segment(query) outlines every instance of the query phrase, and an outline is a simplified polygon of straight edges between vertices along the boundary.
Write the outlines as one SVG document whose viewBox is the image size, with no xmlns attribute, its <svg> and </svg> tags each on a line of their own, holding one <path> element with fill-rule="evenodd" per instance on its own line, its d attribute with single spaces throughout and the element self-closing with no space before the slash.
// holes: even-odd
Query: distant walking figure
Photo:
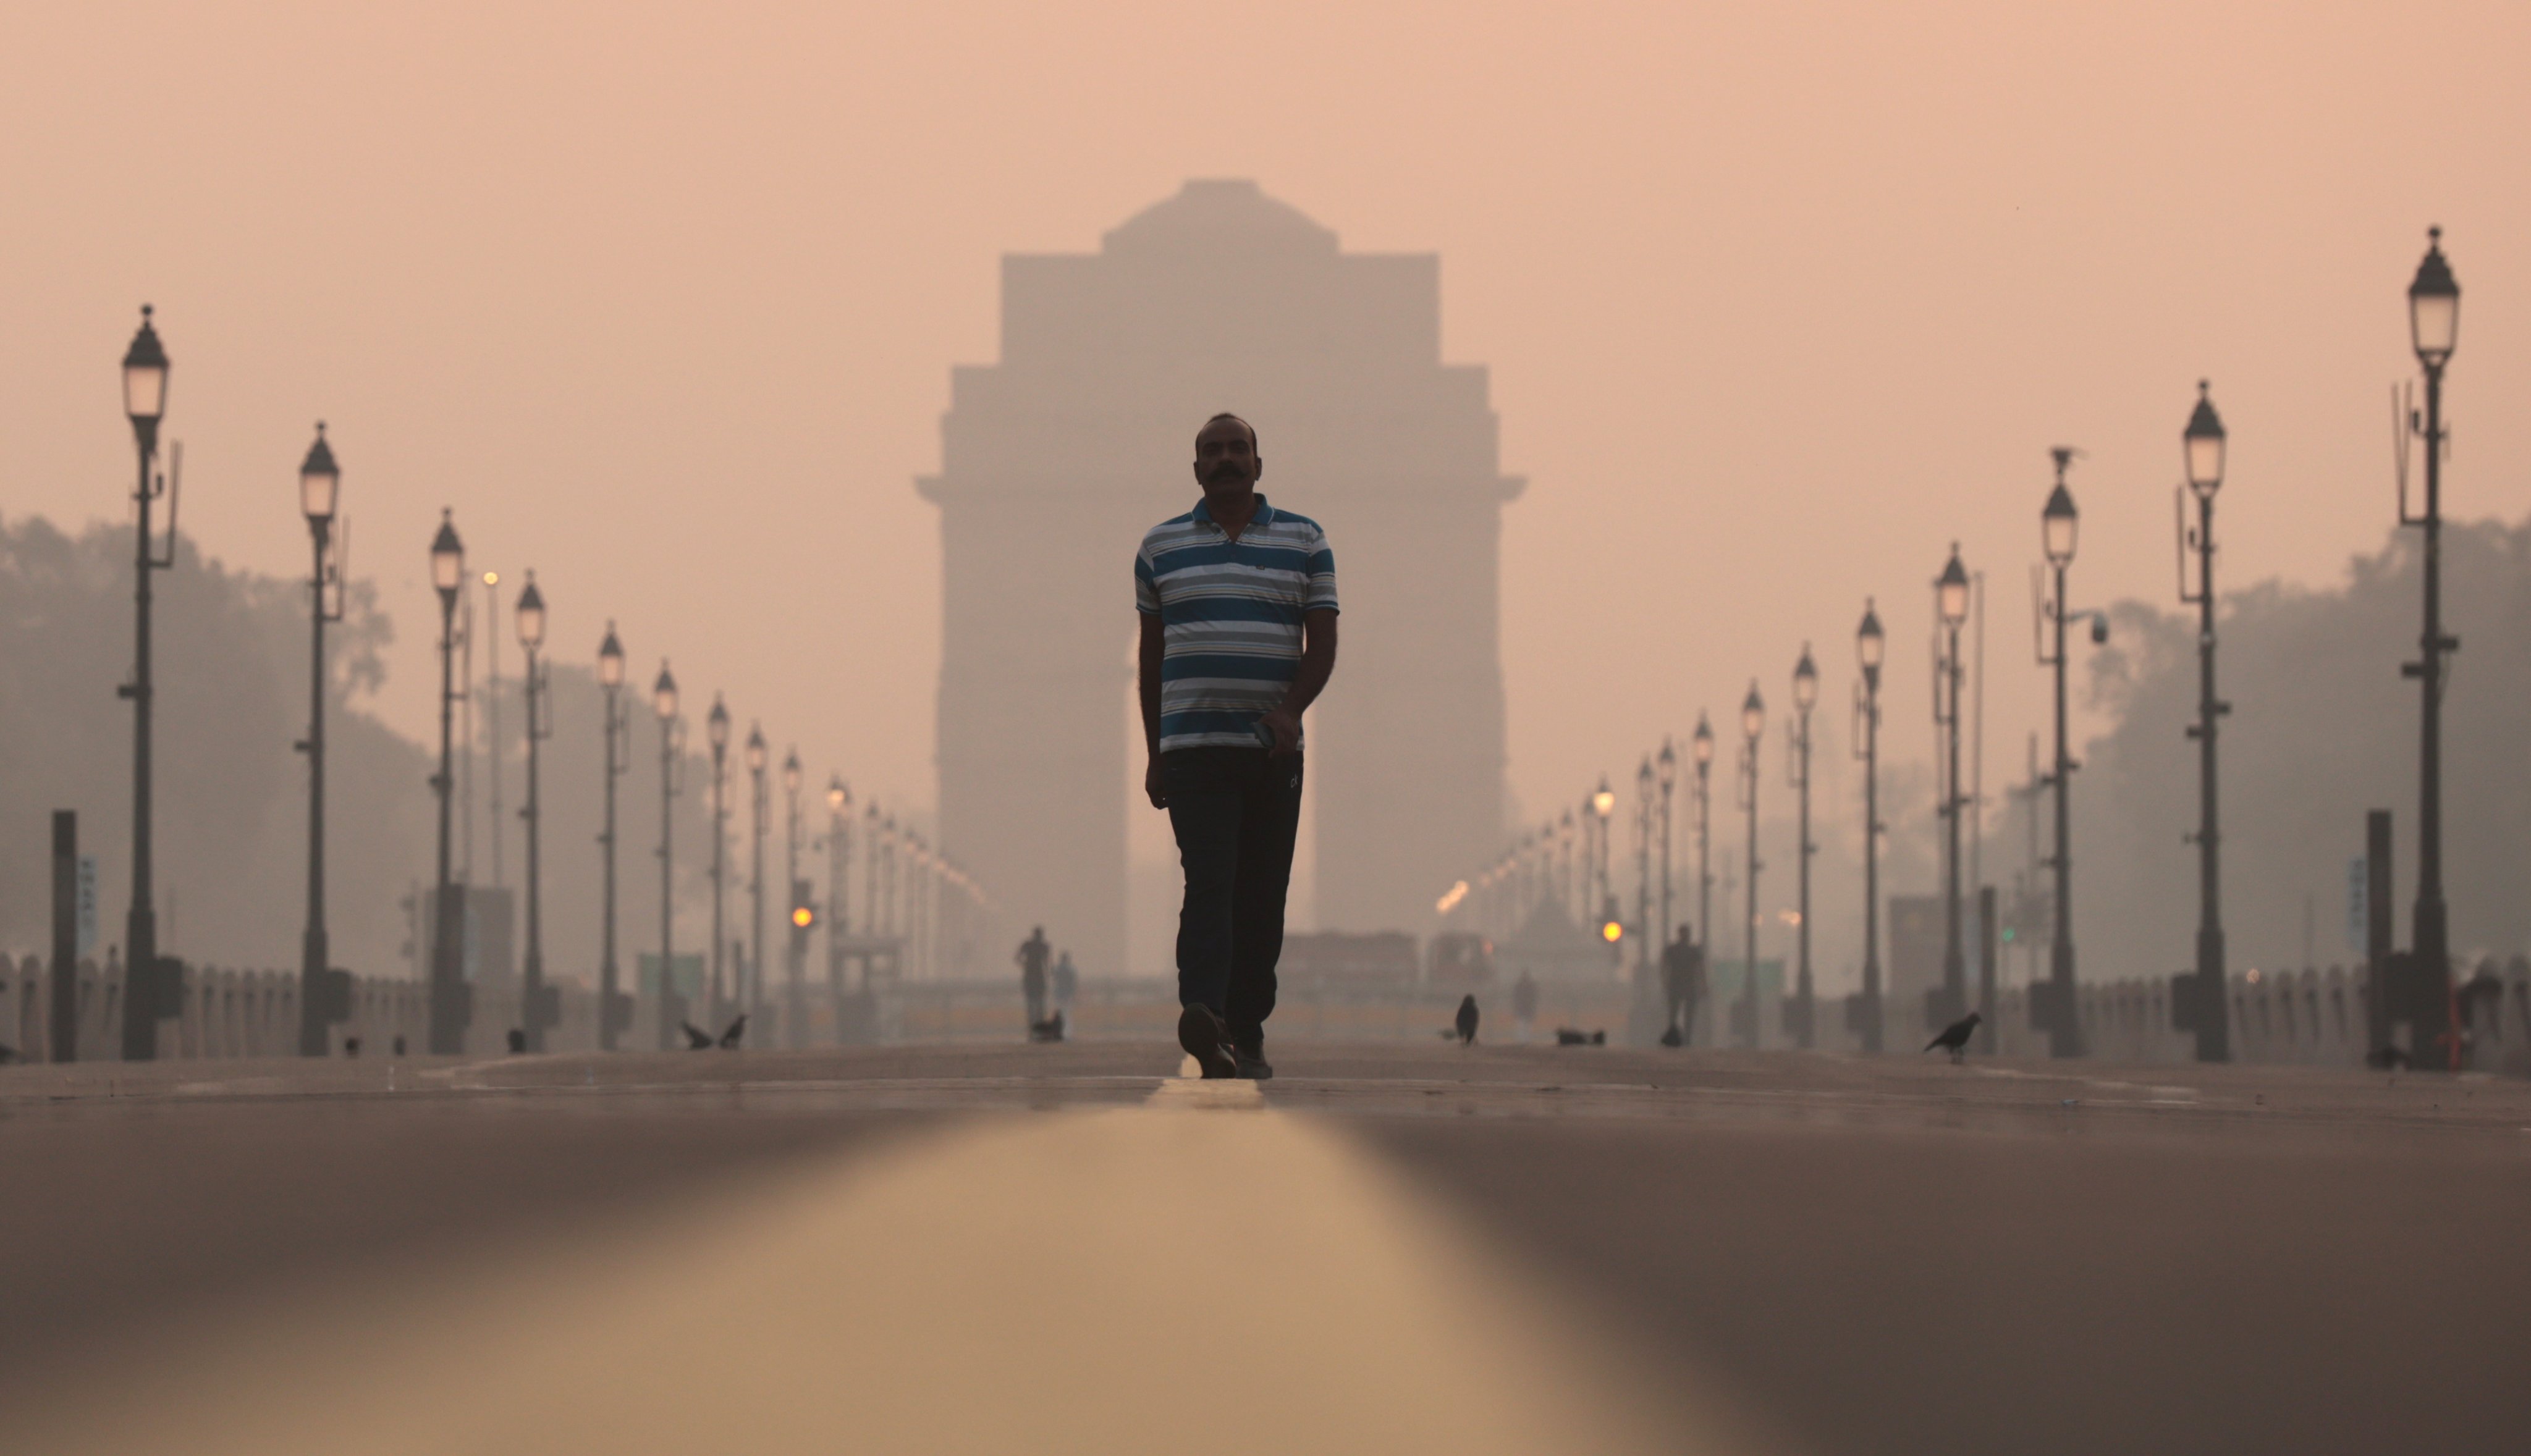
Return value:
<svg viewBox="0 0 2531 1456">
<path fill-rule="evenodd" d="M 1530 971 L 1524 967 L 1512 989 L 1511 1002 L 1515 1020 L 1516 1039 L 1525 1044 L 1529 1038 L 1539 1006 L 1540 994 L 1538 984 Z"/>
<path fill-rule="evenodd" d="M 1960 1064 L 1963 1060 L 1966 1045 L 1982 1020 L 1981 1014 L 1973 1011 L 1964 1018 L 1949 1025 L 1926 1045 L 1924 1050 L 1929 1051 L 1939 1048 L 1945 1050 L 1953 1064 Z"/>
<path fill-rule="evenodd" d="M 1674 940 L 1662 950 L 1661 976 L 1667 1002 L 1667 1021 L 1660 1041 L 1664 1046 L 1677 1047 L 1694 1044 L 1696 1015 L 1705 991 L 1704 948 L 1691 939 L 1689 925 L 1679 924 Z"/>
<path fill-rule="evenodd" d="M 1255 487 L 1263 472 L 1256 431 L 1227 413 L 1207 421 L 1195 439 L 1194 473 L 1205 497 L 1189 512 L 1151 529 L 1134 560 L 1139 618 L 1139 700 L 1149 758 L 1144 787 L 1153 806 L 1168 811 L 1186 884 L 1176 948 L 1181 1007 L 1179 1041 L 1209 1078 L 1272 1076 L 1263 1054 L 1264 1025 L 1274 1007 L 1286 894 L 1303 785 L 1302 715 L 1328 683 L 1336 655 L 1337 599 L 1331 550 L 1318 523 L 1272 506 Z"/>
<path fill-rule="evenodd" d="M 1054 1020 L 1064 1029 L 1067 1036 L 1072 1020 L 1072 1009 L 1078 990 L 1078 973 L 1067 951 L 1059 952 L 1050 974 Z"/>
<path fill-rule="evenodd" d="M 1050 949 L 1042 925 L 1034 926 L 1031 934 L 1015 951 L 1014 962 L 1022 967 L 1022 980 L 1027 1022 L 1032 1029 L 1045 1022 L 1048 985 L 1048 960 Z"/>
<path fill-rule="evenodd" d="M 1472 1045 L 1479 1029 L 1480 1019 L 1480 1010 L 1474 994 L 1465 994 L 1456 1012 L 1455 1027 L 1463 1045 Z"/>
</svg>

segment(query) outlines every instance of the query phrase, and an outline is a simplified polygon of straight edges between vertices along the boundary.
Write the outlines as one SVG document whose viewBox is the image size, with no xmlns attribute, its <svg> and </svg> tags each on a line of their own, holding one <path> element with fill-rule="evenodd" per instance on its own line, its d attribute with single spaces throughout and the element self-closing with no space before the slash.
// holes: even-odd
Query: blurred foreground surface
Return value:
<svg viewBox="0 0 2531 1456">
<path fill-rule="evenodd" d="M 1118 1044 L 440 1060 L 13 1068 L 0 1081 L 0 1445 L 26 1452 L 1558 1451 L 2157 1452 L 2516 1449 L 2531 1435 L 2531 1395 L 2514 1371 L 2530 1338 L 2531 1085 L 2292 1068 L 2149 1069 L 1443 1044 L 1274 1046 L 1280 1078 L 1263 1087 L 1182 1082 L 1173 1046 Z"/>
</svg>

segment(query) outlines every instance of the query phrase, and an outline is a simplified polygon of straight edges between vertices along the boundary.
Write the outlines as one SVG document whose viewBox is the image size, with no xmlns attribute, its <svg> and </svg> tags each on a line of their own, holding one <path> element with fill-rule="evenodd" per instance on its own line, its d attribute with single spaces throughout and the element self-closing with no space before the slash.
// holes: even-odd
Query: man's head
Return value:
<svg viewBox="0 0 2531 1456">
<path fill-rule="evenodd" d="M 1223 413 L 1209 419 L 1196 436 L 1195 477 L 1208 493 L 1236 497 L 1253 489 L 1263 471 L 1254 428 L 1236 415 Z"/>
</svg>

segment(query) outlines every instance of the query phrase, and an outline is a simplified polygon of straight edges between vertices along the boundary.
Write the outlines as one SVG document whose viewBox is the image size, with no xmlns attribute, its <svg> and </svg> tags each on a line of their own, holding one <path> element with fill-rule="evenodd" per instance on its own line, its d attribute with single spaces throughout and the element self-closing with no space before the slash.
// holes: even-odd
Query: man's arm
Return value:
<svg viewBox="0 0 2531 1456">
<path fill-rule="evenodd" d="M 1159 734 L 1164 628 L 1160 615 L 1145 611 L 1140 616 L 1138 662 L 1139 699 L 1147 750 L 1146 792 L 1154 808 L 1166 808 L 1166 801 L 1160 778 Z"/>
<path fill-rule="evenodd" d="M 1316 609 L 1303 614 L 1303 653 L 1293 681 L 1282 702 L 1262 719 L 1275 735 L 1273 754 L 1278 756 L 1295 752 L 1300 741 L 1300 718 L 1330 681 L 1337 653 L 1337 610 Z"/>
</svg>

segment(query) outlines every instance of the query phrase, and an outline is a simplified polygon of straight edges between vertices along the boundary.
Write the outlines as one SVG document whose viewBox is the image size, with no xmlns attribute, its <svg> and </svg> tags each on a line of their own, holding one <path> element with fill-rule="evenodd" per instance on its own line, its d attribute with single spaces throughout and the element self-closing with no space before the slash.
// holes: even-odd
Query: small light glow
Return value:
<svg viewBox="0 0 2531 1456">
<path fill-rule="evenodd" d="M 488 587 L 498 586 L 499 576 L 496 571 L 486 571 L 483 575 L 483 584 Z"/>
<path fill-rule="evenodd" d="M 792 914 L 792 923 L 797 926 L 805 928 L 813 924 L 815 918 L 814 912 L 811 908 L 803 906 L 795 909 Z"/>
<path fill-rule="evenodd" d="M 1624 933 L 1623 925 L 1619 922 L 1612 920 L 1605 923 L 1601 930 L 1604 941 L 1613 944 L 1621 940 Z"/>
<path fill-rule="evenodd" d="M 1455 882 L 1451 888 L 1436 901 L 1436 913 L 1447 915 L 1465 899 L 1470 889 L 1468 882 L 1463 879 Z"/>
<path fill-rule="evenodd" d="M 2261 972 L 2256 968 L 2250 968 L 2246 973 L 2246 980 L 2247 983 L 2255 986 L 2261 982 Z"/>
</svg>

